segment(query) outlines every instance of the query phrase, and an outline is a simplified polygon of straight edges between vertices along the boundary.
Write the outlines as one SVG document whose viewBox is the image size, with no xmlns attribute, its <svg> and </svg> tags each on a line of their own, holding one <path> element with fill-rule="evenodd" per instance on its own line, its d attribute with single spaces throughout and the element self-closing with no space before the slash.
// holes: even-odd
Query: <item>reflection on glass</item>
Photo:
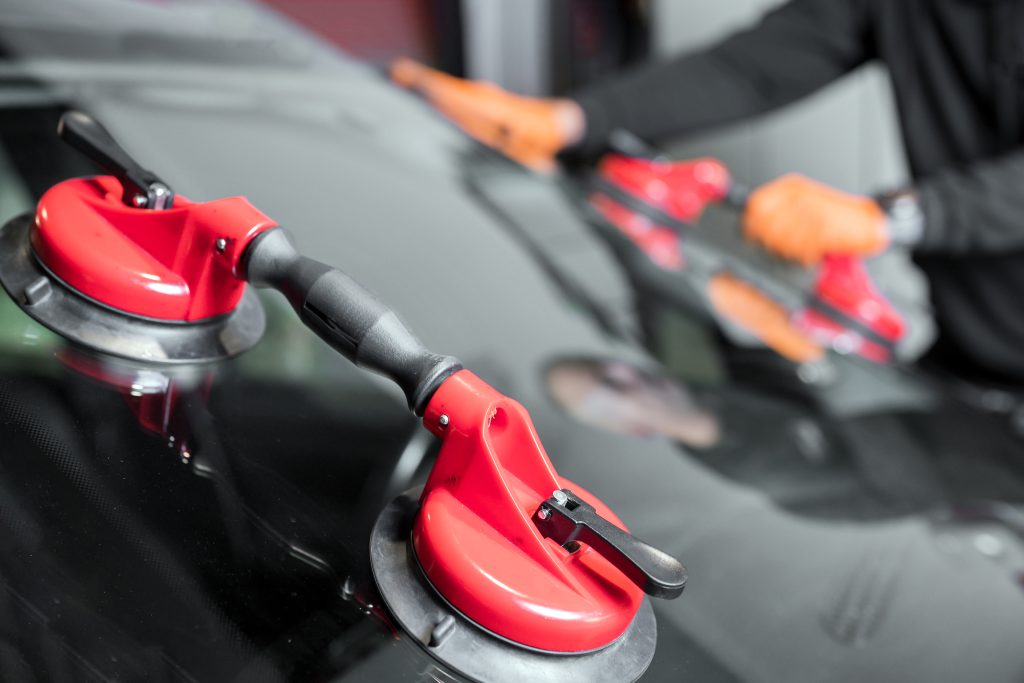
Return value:
<svg viewBox="0 0 1024 683">
<path fill-rule="evenodd" d="M 567 359 L 551 365 L 547 373 L 547 387 L 557 403 L 570 414 L 585 423 L 615 432 L 641 436 L 663 435 L 694 447 L 710 447 L 718 441 L 720 434 L 718 420 L 694 402 L 693 398 L 679 383 L 625 362 L 587 359 Z"/>
</svg>

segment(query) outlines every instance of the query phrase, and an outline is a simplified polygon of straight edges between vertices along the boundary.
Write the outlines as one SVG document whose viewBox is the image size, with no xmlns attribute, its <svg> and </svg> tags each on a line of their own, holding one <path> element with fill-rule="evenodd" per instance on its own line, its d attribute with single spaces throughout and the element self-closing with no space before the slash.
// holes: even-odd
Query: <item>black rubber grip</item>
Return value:
<svg viewBox="0 0 1024 683">
<path fill-rule="evenodd" d="M 273 288 L 284 294 L 304 323 L 329 344 L 358 366 L 381 374 L 395 381 L 404 391 L 410 407 L 417 415 L 421 415 L 434 392 L 446 378 L 463 368 L 457 359 L 432 353 L 425 348 L 393 311 L 351 278 L 339 270 L 301 255 L 284 229 L 274 228 L 258 236 L 248 247 L 243 260 L 247 280 L 255 286 Z"/>
</svg>

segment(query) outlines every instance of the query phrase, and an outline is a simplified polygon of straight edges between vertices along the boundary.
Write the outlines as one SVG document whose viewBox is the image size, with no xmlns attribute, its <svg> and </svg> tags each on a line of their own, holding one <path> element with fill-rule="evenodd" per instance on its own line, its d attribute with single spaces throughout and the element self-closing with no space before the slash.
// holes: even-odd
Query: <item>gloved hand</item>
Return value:
<svg viewBox="0 0 1024 683">
<path fill-rule="evenodd" d="M 784 257 L 809 265 L 819 262 L 826 254 L 867 255 L 882 251 L 889 243 L 886 214 L 873 199 L 846 193 L 796 174 L 781 177 L 755 190 L 749 198 L 744 216 L 745 236 Z"/>
<path fill-rule="evenodd" d="M 554 166 L 554 154 L 582 137 L 585 124 L 582 109 L 570 100 L 552 100 L 517 96 L 489 83 L 465 80 L 448 75 L 408 59 L 398 59 L 391 67 L 391 79 L 399 85 L 420 92 L 439 110 L 477 140 L 497 149 L 516 161 L 535 169 L 546 170 Z"/>
<path fill-rule="evenodd" d="M 823 350 L 790 323 L 790 317 L 785 308 L 749 284 L 728 274 L 719 274 L 712 278 L 708 286 L 708 297 L 716 311 L 725 318 L 754 335 L 764 344 L 786 358 L 796 363 L 805 363 L 820 359 L 824 354 Z"/>
</svg>

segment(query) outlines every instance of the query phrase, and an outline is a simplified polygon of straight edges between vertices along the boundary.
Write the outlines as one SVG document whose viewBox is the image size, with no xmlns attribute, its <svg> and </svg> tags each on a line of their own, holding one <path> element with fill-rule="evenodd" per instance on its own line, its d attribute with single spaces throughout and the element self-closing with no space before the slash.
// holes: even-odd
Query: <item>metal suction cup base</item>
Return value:
<svg viewBox="0 0 1024 683">
<path fill-rule="evenodd" d="M 249 349 L 259 341 L 265 328 L 265 313 L 255 293 L 248 286 L 239 304 L 232 313 L 208 321 L 189 323 L 166 322 L 127 315 L 76 293 L 42 266 L 31 249 L 30 234 L 32 226 L 31 213 L 12 219 L 0 229 L 0 283 L 16 303 L 33 319 L 78 346 L 97 352 L 149 363 L 175 364 L 212 362 L 234 356 Z"/>
<path fill-rule="evenodd" d="M 656 621 L 650 602 L 645 599 L 633 622 L 621 637 L 605 648 L 584 654 L 542 652 L 512 643 L 479 627 L 449 605 L 431 586 L 419 566 L 410 541 L 412 525 L 418 510 L 421 489 L 417 488 L 400 495 L 383 510 L 374 527 L 370 542 L 370 556 L 373 575 L 385 603 L 399 625 L 433 657 L 456 673 L 482 683 L 563 683 L 567 681 L 635 681 L 645 672 L 653 658 L 656 644 Z"/>
</svg>

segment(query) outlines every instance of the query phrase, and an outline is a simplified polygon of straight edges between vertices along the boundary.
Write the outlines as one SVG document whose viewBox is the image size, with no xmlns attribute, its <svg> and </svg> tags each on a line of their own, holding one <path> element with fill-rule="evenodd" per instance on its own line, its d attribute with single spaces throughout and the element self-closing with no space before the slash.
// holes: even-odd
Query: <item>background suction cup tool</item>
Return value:
<svg viewBox="0 0 1024 683">
<path fill-rule="evenodd" d="M 57 184 L 44 194 L 33 213 L 14 218 L 0 229 L 0 284 L 28 315 L 80 347 L 111 355 L 153 363 L 203 363 L 232 356 L 251 348 L 262 336 L 266 320 L 258 299 L 237 274 L 238 258 L 250 238 L 275 224 L 240 197 L 199 204 L 175 195 L 165 183 L 131 159 L 99 123 L 79 112 L 68 112 L 61 120 L 58 134 L 113 175 L 70 180 Z"/>
<path fill-rule="evenodd" d="M 849 254 L 829 254 L 811 273 L 742 242 L 734 213 L 744 211 L 751 191 L 733 180 L 727 168 L 714 158 L 671 162 L 627 131 L 616 131 L 611 139 L 614 151 L 600 161 L 598 172 L 589 179 L 589 203 L 611 225 L 618 229 L 662 269 L 682 273 L 702 291 L 708 290 L 718 275 L 728 274 L 761 295 L 784 307 L 798 334 L 820 348 L 831 348 L 839 354 L 853 354 L 880 364 L 890 363 L 909 333 L 903 314 L 882 294 L 864 260 Z M 708 208 L 716 203 L 731 207 L 728 225 L 704 225 L 707 229 L 692 229 Z M 794 358 L 762 331 L 745 324 L 738 324 L 783 355 L 802 362 L 808 358 Z"/>
</svg>

